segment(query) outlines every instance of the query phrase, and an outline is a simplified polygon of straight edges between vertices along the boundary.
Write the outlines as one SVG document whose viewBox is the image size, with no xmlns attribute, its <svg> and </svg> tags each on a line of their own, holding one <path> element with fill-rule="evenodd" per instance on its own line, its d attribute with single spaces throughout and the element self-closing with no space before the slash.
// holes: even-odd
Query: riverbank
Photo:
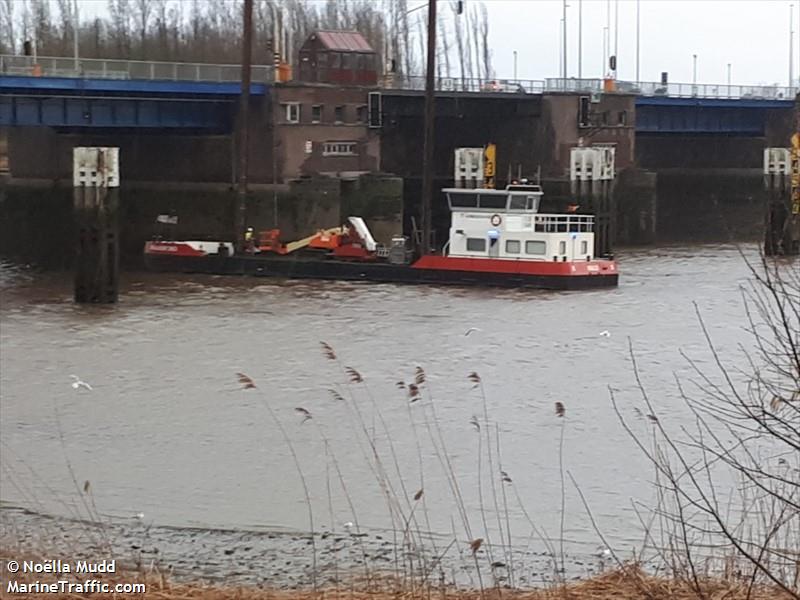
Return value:
<svg viewBox="0 0 800 600">
<path fill-rule="evenodd" d="M 502 588 L 466 589 L 387 577 L 379 579 L 355 578 L 346 584 L 322 586 L 315 591 L 309 581 L 303 589 L 287 590 L 247 586 L 229 586 L 224 583 L 212 585 L 196 582 L 181 583 L 173 580 L 169 575 L 154 568 L 119 569 L 113 574 L 73 575 L 36 574 L 9 574 L 6 567 L 13 558 L 11 553 L 0 550 L 4 578 L 0 598 L 16 597 L 21 594 L 30 599 L 90 598 L 106 595 L 97 591 L 104 584 L 112 591 L 118 584 L 133 592 L 114 592 L 115 597 L 157 598 L 163 600 L 214 600 L 228 598 L 243 600 L 309 600 L 317 598 L 359 600 L 418 599 L 485 600 L 629 600 L 644 598 L 651 600 L 688 600 L 702 597 L 731 600 L 781 600 L 792 596 L 770 587 L 749 588 L 747 577 L 729 580 L 717 579 L 701 579 L 697 583 L 648 575 L 635 565 L 626 565 L 582 581 L 529 590 Z M 45 586 L 60 582 L 58 591 L 44 591 Z M 67 581 L 84 588 L 69 587 Z"/>
</svg>

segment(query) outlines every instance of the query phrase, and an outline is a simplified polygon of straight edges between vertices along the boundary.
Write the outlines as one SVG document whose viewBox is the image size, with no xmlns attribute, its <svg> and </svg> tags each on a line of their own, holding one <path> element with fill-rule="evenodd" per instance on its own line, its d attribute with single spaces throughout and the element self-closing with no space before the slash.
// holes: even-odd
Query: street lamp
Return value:
<svg viewBox="0 0 800 600">
<path fill-rule="evenodd" d="M 697 54 L 693 54 L 693 85 L 696 85 L 697 81 L 697 59 L 698 55 Z"/>
<path fill-rule="evenodd" d="M 514 80 L 516 83 L 517 79 L 517 58 L 518 54 L 516 50 L 513 50 L 513 72 Z"/>
</svg>

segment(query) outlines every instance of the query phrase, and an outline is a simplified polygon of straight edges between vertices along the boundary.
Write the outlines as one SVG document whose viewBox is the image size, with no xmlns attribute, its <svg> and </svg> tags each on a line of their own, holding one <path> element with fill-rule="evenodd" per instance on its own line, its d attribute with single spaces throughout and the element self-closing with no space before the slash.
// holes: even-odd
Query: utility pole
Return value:
<svg viewBox="0 0 800 600">
<path fill-rule="evenodd" d="M 237 251 L 241 251 L 243 247 L 246 210 L 248 158 L 249 134 L 248 120 L 251 80 L 252 24 L 253 0 L 244 0 L 243 7 L 243 38 L 241 72 L 241 85 L 239 115 L 238 171 L 237 194 L 237 205 L 235 223 L 235 246 Z"/>
<path fill-rule="evenodd" d="M 518 54 L 516 49 L 513 52 L 513 71 L 514 81 L 516 82 L 518 79 L 517 74 L 518 76 L 517 65 L 517 58 Z"/>
<path fill-rule="evenodd" d="M 640 0 L 636 0 L 636 80 L 637 84 L 641 81 L 640 76 Z"/>
<path fill-rule="evenodd" d="M 614 79 L 617 79 L 617 72 L 619 60 L 618 50 L 619 32 L 618 21 L 619 23 L 619 0 L 615 0 L 615 13 L 614 36 L 614 54 L 615 58 L 614 73 Z"/>
<path fill-rule="evenodd" d="M 428 22 L 427 55 L 425 98 L 424 131 L 423 162 L 422 199 L 422 246 L 420 250 L 423 255 L 430 253 L 430 246 L 432 226 L 431 219 L 431 208 L 433 191 L 434 159 L 435 84 L 436 30 L 436 0 L 429 0 L 428 7 Z"/>
<path fill-rule="evenodd" d="M 789 33 L 789 70 L 788 85 L 791 90 L 793 83 L 794 67 L 793 63 L 794 53 L 793 45 L 794 39 L 794 23 L 793 14 L 794 4 L 790 4 Z"/>
<path fill-rule="evenodd" d="M 73 38 L 74 64 L 74 69 L 77 73 L 79 70 L 79 19 L 78 4 L 77 0 L 74 0 L 73 4 L 72 19 Z"/>
<path fill-rule="evenodd" d="M 563 8 L 563 24 L 562 45 L 563 67 L 563 74 L 562 76 L 564 80 L 566 86 L 566 80 L 568 75 L 567 58 L 567 4 L 566 0 L 562 0 Z"/>
<path fill-rule="evenodd" d="M 693 54 L 693 82 L 692 80 L 693 85 L 696 85 L 697 81 L 697 59 L 698 55 L 697 54 Z"/>
<path fill-rule="evenodd" d="M 578 79 L 581 80 L 582 78 L 582 0 L 578 0 Z"/>
</svg>

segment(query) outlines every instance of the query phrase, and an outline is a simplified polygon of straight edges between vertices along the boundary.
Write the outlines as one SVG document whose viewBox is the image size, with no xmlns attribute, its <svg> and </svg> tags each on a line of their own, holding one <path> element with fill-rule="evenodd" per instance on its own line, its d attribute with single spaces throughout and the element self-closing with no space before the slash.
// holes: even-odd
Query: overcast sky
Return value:
<svg viewBox="0 0 800 600">
<path fill-rule="evenodd" d="M 797 39 L 800 26 L 799 0 L 640 0 L 640 78 L 644 81 L 658 81 L 662 71 L 667 71 L 671 82 L 693 82 L 693 54 L 697 55 L 697 82 L 727 83 L 727 64 L 731 63 L 732 83 L 788 85 L 790 5 L 794 4 L 794 79 L 800 66 L 800 44 Z M 560 76 L 560 36 L 563 5 L 561 0 L 483 0 L 488 9 L 493 62 L 499 78 L 511 78 L 513 74 L 513 51 L 518 51 L 517 72 L 520 79 L 540 79 Z M 634 80 L 636 73 L 636 0 L 567 0 L 568 75 L 575 78 L 578 73 L 578 11 L 582 5 L 582 77 L 601 77 L 603 62 L 603 29 L 606 25 L 609 5 L 611 9 L 611 49 L 614 45 L 615 6 L 618 6 L 618 75 L 619 79 Z M 87 16 L 106 13 L 106 0 L 81 0 L 81 13 Z M 448 0 L 439 0 L 442 12 L 452 18 Z M 411 7 L 425 4 L 425 0 L 408 0 Z M 467 5 L 480 0 L 465 0 Z"/>
<path fill-rule="evenodd" d="M 794 80 L 800 65 L 800 49 L 797 38 L 800 21 L 797 4 L 785 0 L 641 0 L 639 4 L 640 18 L 640 78 L 646 81 L 658 81 L 662 71 L 668 71 L 670 82 L 691 82 L 693 74 L 693 54 L 697 55 L 697 82 L 727 83 L 727 64 L 731 62 L 732 82 L 745 84 L 776 83 L 787 85 L 789 74 L 789 39 L 790 5 L 794 4 Z M 484 0 L 488 8 L 493 56 L 498 76 L 513 76 L 513 51 L 518 50 L 518 77 L 534 79 L 558 76 L 560 66 L 559 51 L 562 2 L 558 0 Z M 578 76 L 578 6 L 582 4 L 582 73 L 584 77 L 601 77 L 603 50 L 603 29 L 606 25 L 608 0 L 567 0 L 568 76 Z M 637 4 L 635 0 L 611 0 L 612 51 L 615 3 L 619 12 L 618 55 L 618 78 L 634 80 L 636 72 L 636 16 Z"/>
</svg>

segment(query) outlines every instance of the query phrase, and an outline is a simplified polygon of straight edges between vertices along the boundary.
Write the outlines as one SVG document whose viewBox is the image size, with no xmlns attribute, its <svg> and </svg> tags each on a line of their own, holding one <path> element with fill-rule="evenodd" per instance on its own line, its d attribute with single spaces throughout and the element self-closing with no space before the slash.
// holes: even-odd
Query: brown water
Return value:
<svg viewBox="0 0 800 600">
<path fill-rule="evenodd" d="M 8 263 L 0 269 L 2 348 L 0 356 L 2 464 L 0 500 L 51 516 L 74 517 L 83 511 L 76 488 L 89 479 L 98 512 L 123 522 L 139 512 L 153 526 L 308 531 L 309 525 L 302 486 L 288 447 L 263 404 L 272 405 L 293 442 L 311 494 L 316 530 L 354 521 L 334 472 L 331 454 L 338 460 L 361 526 L 373 531 L 392 527 L 385 501 L 367 461 L 363 434 L 348 401 L 336 400 L 327 389 L 335 387 L 347 398 L 351 390 L 400 493 L 389 446 L 374 407 L 386 421 L 409 495 L 421 487 L 418 446 L 422 453 L 427 516 L 433 532 L 466 536 L 424 422 L 433 422 L 430 398 L 411 404 L 395 382 L 412 382 L 416 366 L 424 367 L 442 435 L 460 481 L 474 537 L 484 537 L 477 483 L 478 436 L 469 420 L 484 413 L 480 393 L 466 377 L 476 370 L 484 381 L 490 419 L 500 426 L 502 468 L 514 481 L 507 486 L 509 520 L 516 537 L 525 543 L 531 529 L 517 503 L 517 493 L 535 523 L 553 537 L 558 535 L 561 492 L 559 436 L 564 425 L 564 467 L 576 478 L 606 536 L 623 547 L 641 542 L 641 532 L 630 500 L 652 503 L 651 472 L 618 422 L 610 402 L 609 388 L 615 389 L 623 411 L 641 431 L 648 425 L 634 417 L 633 406 L 639 404 L 628 351 L 631 340 L 650 394 L 668 427 L 679 428 L 685 414 L 672 377 L 692 375 L 681 350 L 709 367 L 711 359 L 697 323 L 695 303 L 723 355 L 735 365 L 743 363 L 737 345 L 748 342 L 740 291 L 749 273 L 736 247 L 707 245 L 626 251 L 620 258 L 622 275 L 618 289 L 581 292 L 542 292 L 267 280 L 125 273 L 118 306 L 77 306 L 71 302 L 71 282 L 67 276 L 33 273 Z M 577 494 L 567 479 L 565 539 L 592 549 L 599 543 Z M 490 485 L 485 483 L 483 500 L 491 529 L 497 537 Z M 341 366 L 358 368 L 368 386 L 348 384 Z M 255 379 L 260 390 L 241 390 L 235 374 L 242 371 Z M 320 340 L 334 347 L 341 365 L 322 356 Z M 71 373 L 94 386 L 92 391 L 71 388 Z M 566 421 L 554 417 L 554 401 L 566 404 Z M 303 424 L 295 406 L 312 411 L 314 420 Z M 320 430 L 331 440 L 328 454 Z"/>
</svg>

